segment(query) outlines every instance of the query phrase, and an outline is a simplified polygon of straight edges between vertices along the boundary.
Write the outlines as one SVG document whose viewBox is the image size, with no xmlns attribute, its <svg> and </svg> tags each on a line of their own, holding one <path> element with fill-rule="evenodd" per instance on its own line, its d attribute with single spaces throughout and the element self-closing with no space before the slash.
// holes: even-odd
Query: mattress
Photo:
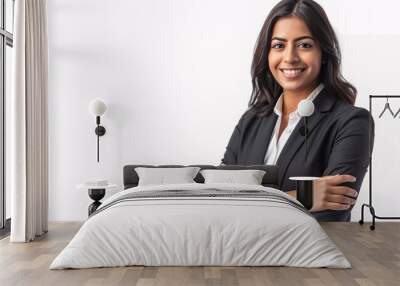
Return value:
<svg viewBox="0 0 400 286">
<path fill-rule="evenodd" d="M 350 263 L 309 212 L 296 200 L 282 191 L 272 188 L 253 185 L 227 184 L 194 184 L 181 184 L 134 187 L 120 192 L 105 200 L 98 210 L 85 222 L 75 236 L 50 265 L 51 269 L 106 267 L 114 267 L 135 265 L 154 266 L 276 266 L 309 267 L 350 268 Z"/>
</svg>

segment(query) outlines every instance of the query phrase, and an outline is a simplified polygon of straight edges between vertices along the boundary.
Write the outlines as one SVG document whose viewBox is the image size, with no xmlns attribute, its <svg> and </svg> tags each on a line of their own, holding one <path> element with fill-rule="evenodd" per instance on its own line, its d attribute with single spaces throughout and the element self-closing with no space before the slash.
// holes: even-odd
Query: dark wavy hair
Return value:
<svg viewBox="0 0 400 286">
<path fill-rule="evenodd" d="M 323 83 L 325 88 L 353 105 L 356 99 L 357 91 L 355 87 L 345 80 L 341 73 L 341 53 L 336 35 L 323 8 L 313 0 L 282 0 L 271 10 L 262 27 L 255 46 L 254 54 L 251 68 L 252 84 L 253 89 L 249 103 L 249 107 L 248 112 L 262 116 L 267 115 L 271 113 L 275 104 L 283 90 L 273 76 L 269 68 L 268 59 L 273 28 L 275 24 L 280 18 L 290 16 L 296 16 L 304 21 L 313 36 L 319 44 L 322 52 L 322 64 L 319 76 L 319 81 Z"/>
</svg>

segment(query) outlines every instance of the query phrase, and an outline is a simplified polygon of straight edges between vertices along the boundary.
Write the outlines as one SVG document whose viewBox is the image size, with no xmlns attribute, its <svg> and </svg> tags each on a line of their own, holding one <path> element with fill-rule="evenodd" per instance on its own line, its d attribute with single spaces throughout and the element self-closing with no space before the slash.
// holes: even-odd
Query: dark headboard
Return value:
<svg viewBox="0 0 400 286">
<path fill-rule="evenodd" d="M 278 170 L 277 166 L 271 165 L 260 165 L 248 166 L 228 165 L 218 166 L 208 165 L 187 165 L 190 166 L 194 166 L 199 167 L 202 169 L 216 169 L 227 170 L 250 169 L 254 169 L 267 171 L 262 180 L 262 185 L 268 187 L 278 188 Z M 123 175 L 124 189 L 135 187 L 138 185 L 139 177 L 134 169 L 137 167 L 160 168 L 173 168 L 186 167 L 182 165 L 157 165 L 159 166 L 151 165 L 126 165 L 123 169 Z M 200 173 L 193 179 L 198 183 L 204 183 L 204 179 Z"/>
</svg>

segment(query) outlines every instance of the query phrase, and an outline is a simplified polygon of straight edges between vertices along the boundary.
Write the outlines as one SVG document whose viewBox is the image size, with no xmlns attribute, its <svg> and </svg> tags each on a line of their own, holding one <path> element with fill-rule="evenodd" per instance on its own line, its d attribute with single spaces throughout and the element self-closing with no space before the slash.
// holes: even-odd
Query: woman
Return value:
<svg viewBox="0 0 400 286">
<path fill-rule="evenodd" d="M 341 54 L 335 33 L 322 7 L 312 0 L 283 0 L 274 7 L 268 16 L 258 37 L 251 69 L 253 90 L 248 109 L 238 123 L 228 144 L 222 163 L 234 165 L 257 165 L 262 164 L 277 165 L 279 169 L 279 189 L 296 196 L 295 183 L 288 178 L 292 176 L 317 176 L 321 178 L 314 182 L 314 203 L 311 211 L 319 221 L 349 221 L 351 209 L 355 202 L 368 166 L 370 153 L 373 145 L 374 131 L 372 118 L 367 110 L 354 106 L 357 90 L 344 79 L 340 72 Z M 297 110 L 298 103 L 304 99 L 312 100 L 316 110 L 308 119 L 308 156 L 305 162 L 304 126 Z"/>
</svg>

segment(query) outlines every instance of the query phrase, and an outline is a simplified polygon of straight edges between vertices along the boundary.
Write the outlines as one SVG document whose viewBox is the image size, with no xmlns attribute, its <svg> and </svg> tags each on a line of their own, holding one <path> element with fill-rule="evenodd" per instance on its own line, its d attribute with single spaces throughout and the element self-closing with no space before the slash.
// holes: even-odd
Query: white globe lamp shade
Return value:
<svg viewBox="0 0 400 286">
<path fill-rule="evenodd" d="M 297 110 L 300 115 L 300 116 L 305 117 L 311 116 L 314 113 L 314 109 L 315 111 L 314 105 L 312 101 L 308 99 L 304 99 L 299 102 Z"/>
<path fill-rule="evenodd" d="M 89 105 L 89 111 L 95 116 L 101 116 L 106 112 L 107 108 L 106 104 L 101 100 L 102 99 L 97 98 L 93 100 L 92 100 Z"/>
</svg>

